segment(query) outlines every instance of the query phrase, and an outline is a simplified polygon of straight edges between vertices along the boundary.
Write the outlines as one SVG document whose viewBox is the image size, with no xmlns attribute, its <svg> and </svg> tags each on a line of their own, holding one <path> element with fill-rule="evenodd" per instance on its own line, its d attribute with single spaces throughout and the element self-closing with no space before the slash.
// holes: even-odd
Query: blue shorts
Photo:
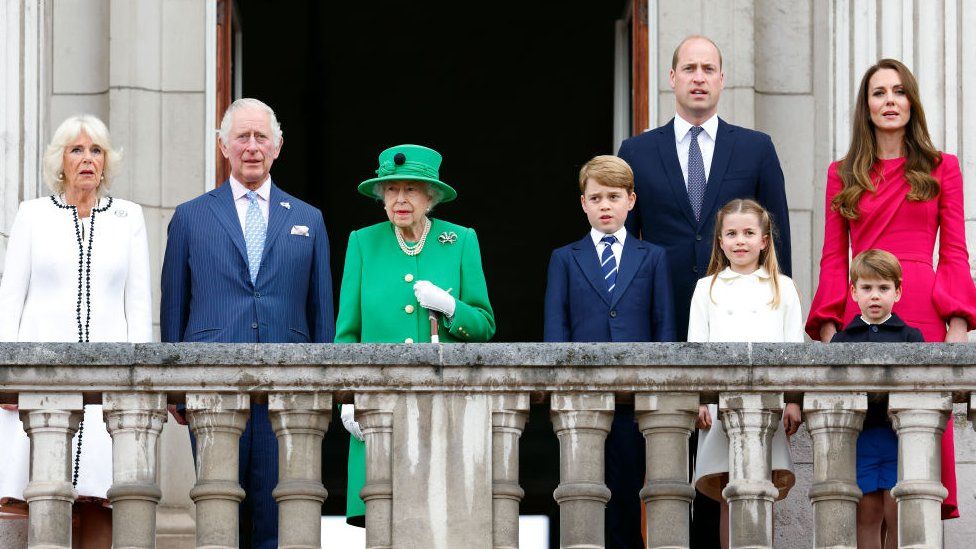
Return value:
<svg viewBox="0 0 976 549">
<path fill-rule="evenodd" d="M 857 439 L 856 454 L 857 484 L 864 495 L 880 490 L 889 490 L 894 487 L 897 481 L 898 437 L 890 426 L 869 428 L 861 433 Z"/>
</svg>

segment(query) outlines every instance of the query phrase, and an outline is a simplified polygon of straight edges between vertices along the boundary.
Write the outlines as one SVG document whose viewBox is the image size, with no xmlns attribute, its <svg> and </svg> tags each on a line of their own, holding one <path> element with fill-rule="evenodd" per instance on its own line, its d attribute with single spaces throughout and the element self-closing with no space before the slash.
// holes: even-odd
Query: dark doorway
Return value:
<svg viewBox="0 0 976 549">
<path fill-rule="evenodd" d="M 318 0 L 238 0 L 243 34 L 243 95 L 263 99 L 276 110 L 284 131 L 285 145 L 272 173 L 276 184 L 323 210 L 332 241 L 332 262 L 337 294 L 349 231 L 384 220 L 381 207 L 355 192 L 357 183 L 373 175 L 380 150 L 403 142 L 429 146 L 444 154 L 441 178 L 459 191 L 458 201 L 437 207 L 434 216 L 477 229 L 498 331 L 494 341 L 541 341 L 546 270 L 551 249 L 581 238 L 589 229 L 578 202 L 577 172 L 593 155 L 613 153 L 614 21 L 622 16 L 624 0 L 452 2 L 325 2 Z M 556 443 L 545 409 L 536 409 L 523 441 L 523 484 L 527 492 L 522 511 L 552 513 L 552 491 L 559 479 Z M 342 459 L 341 426 L 331 429 L 327 441 L 327 512 L 342 513 L 344 473 L 332 456 Z"/>
<path fill-rule="evenodd" d="M 455 2 L 404 2 L 388 3 L 240 0 L 243 35 L 243 94 L 267 101 L 277 112 L 284 131 L 284 149 L 272 172 L 278 185 L 322 209 L 330 232 L 337 287 L 349 231 L 384 220 L 380 206 L 355 192 L 357 183 L 373 175 L 380 150 L 402 142 L 428 145 L 445 155 L 440 177 L 459 191 L 458 201 L 438 206 L 433 215 L 478 230 L 489 291 L 499 329 L 494 341 L 539 341 L 542 336 L 542 305 L 550 250 L 581 237 L 589 229 L 578 204 L 577 171 L 591 156 L 612 152 L 614 21 L 622 15 L 623 1 Z"/>
</svg>

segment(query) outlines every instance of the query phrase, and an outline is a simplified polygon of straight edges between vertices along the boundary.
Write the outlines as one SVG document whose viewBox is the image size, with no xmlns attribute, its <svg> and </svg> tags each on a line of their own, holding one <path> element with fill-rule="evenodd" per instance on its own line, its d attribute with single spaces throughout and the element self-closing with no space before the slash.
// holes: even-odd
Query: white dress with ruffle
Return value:
<svg viewBox="0 0 976 549">
<path fill-rule="evenodd" d="M 718 274 L 713 286 L 711 276 L 699 280 L 692 298 L 688 335 L 688 342 L 804 342 L 803 319 L 799 297 L 793 281 L 785 275 L 779 275 L 780 304 L 775 310 L 769 305 L 773 296 L 770 275 L 762 268 L 749 275 L 741 275 L 727 268 Z M 699 430 L 697 453 L 693 484 L 700 492 L 717 501 L 721 501 L 722 483 L 728 473 L 729 442 L 716 405 L 709 404 L 712 428 Z M 778 499 L 785 498 L 795 481 L 788 442 L 780 420 L 772 440 L 772 480 L 779 491 Z"/>
</svg>

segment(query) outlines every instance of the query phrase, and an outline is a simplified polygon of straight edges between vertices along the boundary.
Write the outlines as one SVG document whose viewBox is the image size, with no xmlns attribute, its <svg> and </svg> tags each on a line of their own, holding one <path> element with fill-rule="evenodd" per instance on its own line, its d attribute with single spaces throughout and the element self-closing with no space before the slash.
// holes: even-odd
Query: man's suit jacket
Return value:
<svg viewBox="0 0 976 549">
<path fill-rule="evenodd" d="M 671 288 L 664 250 L 629 234 L 625 241 L 613 294 L 609 294 L 593 241 L 588 233 L 583 239 L 553 251 L 549 266 L 545 303 L 544 340 L 548 342 L 629 342 L 674 341 L 675 333 Z"/>
<path fill-rule="evenodd" d="M 665 249 L 674 290 L 673 296 L 677 334 L 680 340 L 686 339 L 691 298 L 698 279 L 705 276 L 713 245 L 715 217 L 718 210 L 735 198 L 754 198 L 770 212 L 777 230 L 776 251 L 781 271 L 791 275 L 791 257 L 789 219 L 784 177 L 775 149 L 769 136 L 760 132 L 728 124 L 720 119 L 717 132 L 715 147 L 702 206 L 700 221 L 696 221 L 687 192 L 687 186 L 678 160 L 673 118 L 669 123 L 624 141 L 618 153 L 634 170 L 637 203 L 625 222 L 629 231 Z"/>
<path fill-rule="evenodd" d="M 321 211 L 271 185 L 268 226 L 261 266 L 255 284 L 250 279 L 244 236 L 229 182 L 220 187 L 177 207 L 170 223 L 161 280 L 162 292 L 160 311 L 161 340 L 165 342 L 332 342 L 335 334 L 328 238 Z M 307 226 L 308 236 L 296 234 L 295 226 Z"/>
</svg>

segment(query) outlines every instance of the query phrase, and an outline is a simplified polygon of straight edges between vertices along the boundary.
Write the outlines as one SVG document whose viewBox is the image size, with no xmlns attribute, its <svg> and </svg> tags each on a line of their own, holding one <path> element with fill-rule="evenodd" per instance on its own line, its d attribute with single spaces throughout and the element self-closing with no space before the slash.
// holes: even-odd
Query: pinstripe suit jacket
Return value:
<svg viewBox="0 0 976 549">
<path fill-rule="evenodd" d="M 250 281 L 245 243 L 230 184 L 225 185 L 177 207 L 168 229 L 168 238 L 162 272 L 160 317 L 161 339 L 165 342 L 332 342 L 335 334 L 328 238 L 321 211 L 271 185 L 267 236 L 260 269 L 255 284 Z M 291 234 L 295 225 L 308 227 L 308 236 Z"/>
</svg>

